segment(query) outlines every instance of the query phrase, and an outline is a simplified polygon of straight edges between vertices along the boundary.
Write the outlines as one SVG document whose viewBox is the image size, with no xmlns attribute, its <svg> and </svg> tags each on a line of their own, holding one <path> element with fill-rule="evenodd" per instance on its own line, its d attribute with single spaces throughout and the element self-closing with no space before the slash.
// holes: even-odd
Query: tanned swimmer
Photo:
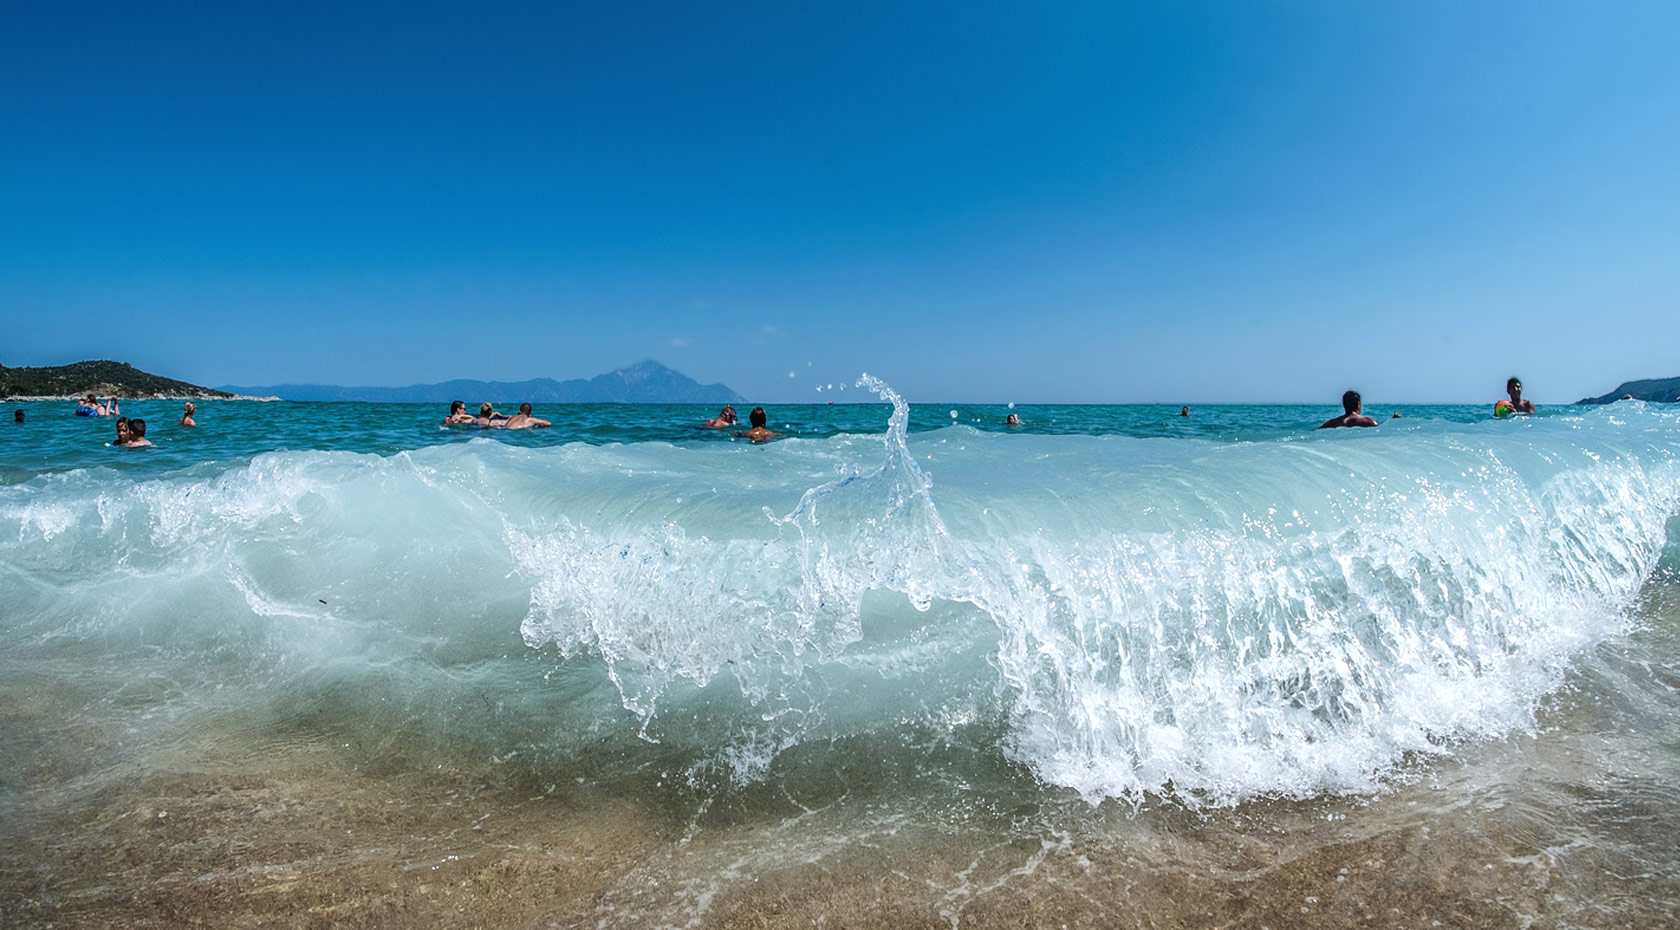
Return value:
<svg viewBox="0 0 1680 930">
<path fill-rule="evenodd" d="M 1357 391 L 1349 390 L 1344 393 L 1342 400 L 1344 408 L 1344 414 L 1340 416 L 1331 418 L 1321 425 L 1319 429 L 1328 428 L 1351 427 L 1378 427 L 1378 421 L 1362 414 L 1362 397 Z"/>
<path fill-rule="evenodd" d="M 476 419 L 465 411 L 465 403 L 461 400 L 456 400 L 451 403 L 449 415 L 442 421 L 442 425 L 472 424 Z"/>
<path fill-rule="evenodd" d="M 528 403 L 522 403 L 516 415 L 506 419 L 501 426 L 506 429 L 522 429 L 547 427 L 551 426 L 550 421 L 532 416 L 532 405 Z"/>
<path fill-rule="evenodd" d="M 736 425 L 738 421 L 737 413 L 732 405 L 726 404 L 717 417 L 704 422 L 702 426 L 708 428 L 722 428 Z"/>
<path fill-rule="evenodd" d="M 146 421 L 141 418 L 133 418 L 128 422 L 130 437 L 125 445 L 129 448 L 143 447 L 154 445 L 145 437 L 146 431 Z"/>
<path fill-rule="evenodd" d="M 1530 415 L 1535 414 L 1535 406 L 1533 402 L 1522 397 L 1523 386 L 1519 378 L 1513 376 L 1507 380 L 1507 392 L 1510 398 L 1513 414 Z"/>
<path fill-rule="evenodd" d="M 782 434 L 766 429 L 767 415 L 763 407 L 756 407 L 750 412 L 749 417 L 751 427 L 748 431 L 735 434 L 757 443 L 769 442 Z"/>
</svg>

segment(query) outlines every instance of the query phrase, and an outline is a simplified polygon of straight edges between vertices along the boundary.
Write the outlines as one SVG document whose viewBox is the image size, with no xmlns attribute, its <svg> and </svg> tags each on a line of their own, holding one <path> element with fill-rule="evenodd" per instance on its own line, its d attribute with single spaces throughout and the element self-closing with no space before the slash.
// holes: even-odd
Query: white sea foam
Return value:
<svg viewBox="0 0 1680 930">
<path fill-rule="evenodd" d="M 989 434 L 958 426 L 909 437 L 907 404 L 874 378 L 858 382 L 895 405 L 885 435 L 691 447 L 654 443 L 536 449 L 473 441 L 392 455 L 275 452 L 215 475 L 192 473 L 135 481 L 81 472 L 0 488 L 0 592 L 8 605 L 3 644 L 15 663 L 83 643 L 85 660 L 117 678 L 136 656 L 175 657 L 183 689 L 235 686 L 254 700 L 293 701 L 334 681 L 354 701 L 453 739 L 500 739 L 497 753 L 622 727 L 744 784 L 765 776 L 779 755 L 806 742 L 898 729 L 940 734 L 977 721 L 996 723 L 1001 749 L 1042 778 L 1092 798 L 1168 795 L 1192 805 L 1371 788 L 1406 755 L 1522 729 L 1577 655 L 1614 632 L 1662 553 L 1680 498 L 1672 425 L 1664 414 L 1637 410 L 1534 423 L 1496 433 L 1461 427 L 1248 443 Z M 609 685 L 531 676 L 521 658 L 556 655 L 565 669 L 595 668 Z"/>
</svg>

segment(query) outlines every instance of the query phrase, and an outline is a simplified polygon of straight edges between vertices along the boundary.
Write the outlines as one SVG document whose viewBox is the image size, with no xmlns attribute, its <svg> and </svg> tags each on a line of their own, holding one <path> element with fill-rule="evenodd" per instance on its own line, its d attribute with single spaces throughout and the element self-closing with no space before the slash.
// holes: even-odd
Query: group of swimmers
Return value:
<svg viewBox="0 0 1680 930">
<path fill-rule="evenodd" d="M 1342 399 L 1344 414 L 1327 420 L 1318 428 L 1361 427 L 1376 427 L 1379 421 L 1362 413 L 1362 397 L 1357 391 L 1350 390 L 1345 392 Z M 1504 408 L 1504 412 L 1495 413 L 1499 416 L 1518 415 L 1532 415 L 1535 411 L 1535 404 L 1530 400 L 1522 397 L 1523 385 L 1518 377 L 1508 378 L 1506 389 L 1510 401 L 1500 401 L 1495 411 Z M 1401 413 L 1394 412 L 1392 418 L 1401 418 Z"/>
<path fill-rule="evenodd" d="M 153 444 L 146 437 L 146 421 L 142 418 L 119 417 L 116 422 L 117 438 L 111 445 L 118 447 L 132 448 L 152 446 Z"/>
<path fill-rule="evenodd" d="M 483 403 L 477 416 L 467 413 L 464 401 L 454 400 L 442 426 L 473 425 L 483 428 L 516 429 L 550 427 L 550 421 L 533 416 L 531 403 L 520 404 L 517 414 L 510 416 L 496 412 L 492 403 Z M 1362 412 L 1362 398 L 1358 391 L 1348 390 L 1342 397 L 1344 413 L 1326 421 L 1317 428 L 1376 427 L 1380 422 Z M 151 446 L 151 442 L 145 438 L 146 426 L 144 419 L 120 417 L 116 422 L 118 439 L 110 445 L 128 448 Z M 1500 401 L 1501 415 L 1532 415 L 1535 411 L 1535 404 L 1522 396 L 1523 386 L 1519 378 L 1510 377 L 1505 387 L 1510 401 Z M 757 443 L 768 442 L 782 435 L 767 428 L 767 414 L 763 407 L 755 407 L 749 414 L 750 429 L 734 434 Z M 75 409 L 75 416 L 107 416 L 120 414 L 115 396 L 102 405 L 91 392 Z M 738 425 L 737 413 L 731 404 L 726 404 L 717 416 L 702 423 L 703 428 L 722 429 Z M 179 423 L 181 427 L 195 427 L 195 404 L 188 400 Z M 1011 411 L 1004 422 L 1009 426 L 1021 426 L 1020 418 Z M 16 409 L 13 419 L 20 424 L 25 420 L 24 410 Z M 1188 406 L 1181 408 L 1180 417 L 1189 417 Z M 1396 411 L 1391 417 L 1398 419 L 1403 415 Z"/>
<path fill-rule="evenodd" d="M 85 417 L 119 415 L 117 399 L 113 396 L 103 405 L 98 402 L 95 394 L 89 393 L 83 400 L 79 401 L 73 415 Z"/>
<path fill-rule="evenodd" d="M 108 416 L 117 415 L 116 425 L 117 439 L 108 444 L 115 447 L 132 448 L 153 446 L 152 442 L 146 438 L 147 426 L 143 418 L 132 418 L 121 416 L 117 401 L 114 396 L 102 405 L 92 393 L 78 403 L 73 415 L 80 416 Z M 178 423 L 183 427 L 197 427 L 194 417 L 197 408 L 193 402 L 189 401 L 184 403 L 183 414 Z M 24 412 L 20 409 L 15 412 L 15 422 L 24 423 Z"/>
<path fill-rule="evenodd" d="M 756 443 L 768 442 L 782 435 L 767 428 L 767 414 L 763 407 L 755 407 L 749 414 L 750 430 L 734 434 Z M 738 421 L 737 413 L 731 404 L 726 404 L 717 417 L 708 420 L 701 424 L 703 428 L 727 428 L 737 425 Z"/>
<path fill-rule="evenodd" d="M 456 400 L 451 403 L 449 414 L 442 421 L 441 426 L 472 426 L 495 429 L 520 429 L 548 427 L 552 425 L 550 421 L 533 416 L 531 403 L 521 403 L 517 414 L 509 416 L 496 412 L 492 403 L 482 403 L 478 415 L 468 414 L 464 401 Z M 780 433 L 767 429 L 767 412 L 760 406 L 749 413 L 750 429 L 735 434 L 755 442 L 767 442 L 779 437 Z M 705 428 L 721 429 L 737 425 L 738 417 L 732 404 L 726 404 L 717 416 L 700 424 Z"/>
<path fill-rule="evenodd" d="M 553 425 L 547 420 L 532 416 L 532 405 L 528 403 L 521 404 L 516 415 L 510 416 L 496 412 L 492 403 L 483 403 L 477 416 L 466 413 L 464 401 L 454 400 L 451 405 L 449 414 L 442 422 L 442 426 L 473 425 L 483 428 L 520 429 L 549 427 Z"/>
</svg>

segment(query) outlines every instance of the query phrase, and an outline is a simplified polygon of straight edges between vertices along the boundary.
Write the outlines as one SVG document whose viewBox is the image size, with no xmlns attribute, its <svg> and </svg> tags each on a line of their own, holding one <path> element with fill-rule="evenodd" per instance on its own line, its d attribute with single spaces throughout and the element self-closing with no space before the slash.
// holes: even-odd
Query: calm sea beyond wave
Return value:
<svg viewBox="0 0 1680 930">
<path fill-rule="evenodd" d="M 124 404 L 150 423 L 155 449 L 111 449 L 112 421 L 72 418 L 68 403 L 25 403 L 25 424 L 0 423 L 0 919 L 4 927 L 590 927 L 1673 927 L 1680 889 L 1680 407 L 1625 402 L 1495 421 L 1488 406 L 1371 408 L 1379 429 L 1311 431 L 1337 409 L 1318 407 L 1017 406 L 1023 425 L 1004 427 L 1005 406 L 907 403 L 867 376 L 831 404 L 770 407 L 781 441 L 763 445 L 697 427 L 715 408 L 613 405 L 538 408 L 556 427 L 527 433 L 439 427 L 443 406 L 204 402 L 187 430 L 173 401 Z"/>
</svg>

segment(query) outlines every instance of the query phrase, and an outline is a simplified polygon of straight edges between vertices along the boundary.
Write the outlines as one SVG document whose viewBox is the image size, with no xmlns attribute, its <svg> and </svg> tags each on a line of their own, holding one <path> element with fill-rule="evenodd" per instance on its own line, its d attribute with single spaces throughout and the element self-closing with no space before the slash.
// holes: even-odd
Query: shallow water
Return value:
<svg viewBox="0 0 1680 930">
<path fill-rule="evenodd" d="M 795 408 L 771 422 L 794 437 L 762 448 L 692 427 L 702 409 L 569 409 L 567 427 L 530 434 L 439 431 L 430 407 L 201 404 L 198 431 L 152 426 L 158 450 L 110 450 L 94 443 L 108 426 L 32 408 L 25 427 L 0 430 L 0 812 L 12 841 L 0 855 L 0 912 L 6 925 L 177 926 L 184 924 L 581 926 L 1342 926 L 1669 926 L 1680 883 L 1680 699 L 1680 448 L 1673 409 L 1630 403 L 1493 422 L 1478 408 L 1415 408 L 1376 431 L 1305 432 L 1330 412 L 1312 408 L 1196 408 L 1188 425 L 1170 408 L 1017 408 L 1026 425 L 1004 430 L 1004 408 L 899 408 L 883 404 Z"/>
</svg>

